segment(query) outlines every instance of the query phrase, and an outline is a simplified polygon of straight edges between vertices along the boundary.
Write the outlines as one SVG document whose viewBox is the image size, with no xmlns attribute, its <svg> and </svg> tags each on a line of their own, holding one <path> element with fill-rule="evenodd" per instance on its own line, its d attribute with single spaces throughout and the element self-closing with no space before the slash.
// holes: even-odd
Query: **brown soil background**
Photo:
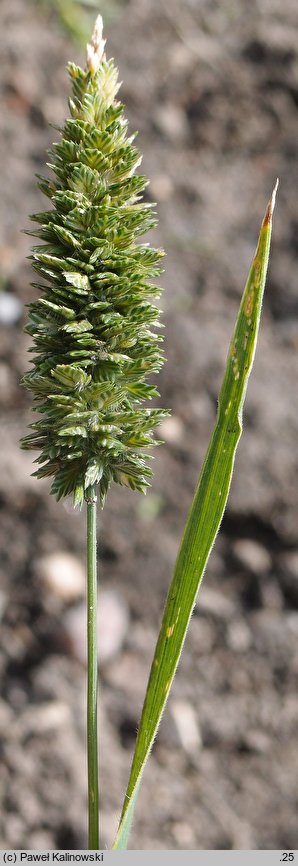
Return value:
<svg viewBox="0 0 298 866">
<path fill-rule="evenodd" d="M 297 407 L 297 301 L 298 8 L 295 0 L 133 0 L 119 5 L 118 14 L 107 27 L 108 55 L 117 58 L 131 130 L 138 128 L 144 170 L 151 180 L 149 195 L 158 202 L 159 228 L 151 239 L 167 250 L 163 301 L 167 363 L 160 377 L 161 404 L 171 408 L 174 421 L 164 429 L 165 445 L 156 450 L 154 485 L 146 499 L 114 488 L 99 519 L 100 583 L 128 605 L 129 618 L 123 643 L 101 668 L 100 709 L 102 775 L 102 845 L 110 848 L 125 788 L 144 691 L 165 596 L 187 512 L 215 416 L 217 394 L 234 319 L 265 206 L 278 175 L 280 181 L 269 276 L 256 362 L 247 397 L 244 434 L 239 449 L 228 509 L 206 575 L 166 713 L 145 775 L 130 844 L 135 849 L 298 848 L 297 791 L 298 668 Z M 85 669 L 69 639 L 69 612 L 74 605 L 44 588 L 39 575 L 39 559 L 57 550 L 69 552 L 84 564 L 84 516 L 49 498 L 47 484 L 30 479 L 31 457 L 19 451 L 18 441 L 30 420 L 30 399 L 19 386 L 20 375 L 28 366 L 28 341 L 19 322 L 1 328 L 0 398 L 1 410 L 0 493 L 1 607 L 1 775 L 1 848 L 80 848 L 86 846 Z M 19 233 L 42 203 L 33 175 L 43 170 L 46 150 L 54 136 L 48 122 L 63 122 L 68 91 L 65 64 L 71 58 L 84 63 L 83 53 L 63 35 L 56 20 L 25 0 L 0 0 L 0 82 L 2 107 L 0 120 L 1 198 L 0 274 L 3 288 L 25 304 L 31 296 L 28 237 Z"/>
</svg>

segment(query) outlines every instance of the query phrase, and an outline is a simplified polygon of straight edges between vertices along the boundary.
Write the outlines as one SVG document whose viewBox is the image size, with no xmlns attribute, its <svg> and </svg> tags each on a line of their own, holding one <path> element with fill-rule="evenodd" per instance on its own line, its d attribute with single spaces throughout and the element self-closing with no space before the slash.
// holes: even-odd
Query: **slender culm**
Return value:
<svg viewBox="0 0 298 866">
<path fill-rule="evenodd" d="M 50 150 L 53 179 L 39 177 L 39 186 L 52 203 L 50 209 L 30 217 L 39 225 L 30 233 L 43 241 L 32 249 L 32 263 L 40 281 L 34 284 L 40 296 L 29 306 L 29 322 L 26 329 L 33 337 L 33 368 L 24 378 L 24 385 L 33 392 L 39 418 L 31 426 L 32 432 L 21 441 L 24 448 L 39 450 L 37 477 L 53 476 L 51 491 L 58 499 L 72 493 L 76 505 L 82 505 L 88 487 L 96 484 L 101 506 L 112 480 L 140 491 L 145 491 L 152 473 L 145 459 L 143 450 L 155 444 L 151 432 L 167 413 L 160 409 L 147 407 L 144 403 L 158 394 L 155 387 L 146 380 L 159 370 L 163 362 L 158 309 L 152 300 L 160 295 L 160 289 L 150 281 L 160 273 L 159 261 L 163 253 L 138 239 L 156 224 L 153 204 L 141 201 L 147 182 L 145 176 L 133 174 L 142 159 L 133 143 L 134 135 L 128 135 L 122 104 L 115 99 L 119 88 L 114 61 L 105 59 L 102 20 L 99 15 L 87 54 L 86 70 L 71 63 L 68 68 L 72 84 L 72 95 L 69 102 L 71 116 L 60 131 L 60 139 Z"/>
<path fill-rule="evenodd" d="M 95 490 L 95 484 L 88 488 L 86 496 L 87 506 L 87 644 L 88 656 L 87 697 L 87 753 L 88 775 L 88 843 L 90 849 L 99 849 L 99 800 L 98 739 L 97 730 L 98 726 L 97 711 L 98 685 L 98 659 L 97 636 L 97 567 L 96 544 L 96 512 L 97 500 Z"/>
</svg>

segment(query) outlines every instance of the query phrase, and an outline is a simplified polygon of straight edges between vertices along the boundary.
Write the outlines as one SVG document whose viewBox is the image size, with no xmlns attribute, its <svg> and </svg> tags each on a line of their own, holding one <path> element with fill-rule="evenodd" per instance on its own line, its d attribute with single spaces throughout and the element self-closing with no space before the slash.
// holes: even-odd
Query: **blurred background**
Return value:
<svg viewBox="0 0 298 866">
<path fill-rule="evenodd" d="M 281 179 L 274 224 L 273 247 L 259 343 L 245 411 L 245 430 L 239 449 L 227 512 L 207 571 L 167 709 L 143 780 L 130 847 L 137 849 L 297 848 L 298 613 L 297 460 L 298 297 L 297 293 L 298 9 L 296 0 L 108 0 L 84 3 L 73 0 L 0 0 L 0 148 L 1 170 L 0 223 L 0 394 L 1 416 L 0 482 L 1 744 L 1 848 L 80 848 L 86 846 L 85 663 L 85 514 L 74 512 L 70 501 L 58 504 L 48 494 L 48 484 L 31 478 L 32 457 L 19 450 L 19 440 L 31 420 L 30 399 L 18 382 L 28 366 L 25 305 L 32 297 L 28 238 L 19 231 L 29 226 L 27 215 L 45 207 L 33 174 L 45 171 L 46 150 L 57 134 L 48 123 L 62 123 L 67 110 L 68 83 L 65 68 L 68 59 L 84 64 L 84 45 L 98 10 L 104 14 L 108 56 L 116 57 L 131 130 L 138 129 L 144 171 L 151 180 L 148 196 L 158 203 L 159 225 L 151 240 L 167 250 L 163 300 L 167 362 L 159 379 L 162 405 L 173 410 L 161 431 L 165 444 L 155 451 L 155 480 L 146 498 L 114 487 L 98 520 L 100 593 L 100 692 L 102 845 L 110 848 L 125 789 L 143 697 L 164 602 L 185 520 L 215 417 L 217 395 L 234 320 L 265 207 L 277 176 Z"/>
</svg>

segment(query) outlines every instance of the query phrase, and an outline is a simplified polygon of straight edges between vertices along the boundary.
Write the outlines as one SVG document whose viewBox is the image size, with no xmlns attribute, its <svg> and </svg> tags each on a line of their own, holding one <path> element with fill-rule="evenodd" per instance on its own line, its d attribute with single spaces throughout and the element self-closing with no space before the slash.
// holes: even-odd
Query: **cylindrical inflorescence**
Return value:
<svg viewBox="0 0 298 866">
<path fill-rule="evenodd" d="M 134 173 L 142 158 L 133 143 L 135 135 L 128 136 L 123 105 L 117 101 L 117 70 L 112 60 L 106 61 L 100 17 L 87 53 L 86 71 L 70 63 L 69 70 L 73 92 L 69 102 L 71 116 L 60 131 L 62 139 L 52 146 L 50 167 L 55 179 L 39 178 L 39 186 L 51 202 L 51 209 L 31 216 L 39 226 L 30 233 L 44 242 L 33 248 L 32 264 L 42 282 L 34 283 L 41 296 L 29 306 L 29 322 L 26 329 L 33 337 L 33 368 L 24 378 L 24 385 L 33 392 L 39 419 L 31 425 L 32 432 L 21 441 L 24 448 L 39 449 L 37 477 L 53 476 L 51 491 L 58 499 L 72 492 L 75 504 L 82 505 L 89 486 L 97 483 L 102 506 L 111 480 L 144 492 L 152 474 L 142 450 L 154 444 L 152 429 L 169 413 L 157 408 L 148 409 L 144 403 L 158 394 L 155 387 L 146 380 L 162 366 L 161 337 L 154 330 L 159 327 L 159 308 L 151 301 L 162 292 L 151 280 L 162 272 L 158 264 L 163 252 L 137 240 L 156 224 L 152 203 L 141 201 L 147 182 L 145 177 Z"/>
</svg>

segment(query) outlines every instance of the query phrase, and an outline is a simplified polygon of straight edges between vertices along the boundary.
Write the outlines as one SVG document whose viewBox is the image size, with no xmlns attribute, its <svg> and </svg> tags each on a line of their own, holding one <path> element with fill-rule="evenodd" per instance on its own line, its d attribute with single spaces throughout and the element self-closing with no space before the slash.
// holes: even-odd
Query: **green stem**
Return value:
<svg viewBox="0 0 298 866">
<path fill-rule="evenodd" d="M 97 714 L 98 668 L 97 641 L 97 569 L 96 546 L 96 504 L 97 500 L 95 484 L 88 488 L 86 497 L 87 505 L 87 603 L 88 607 L 87 628 L 88 652 L 88 680 L 87 703 L 87 730 L 88 752 L 88 846 L 89 850 L 99 850 L 99 800 L 98 777 L 98 747 Z"/>
</svg>

